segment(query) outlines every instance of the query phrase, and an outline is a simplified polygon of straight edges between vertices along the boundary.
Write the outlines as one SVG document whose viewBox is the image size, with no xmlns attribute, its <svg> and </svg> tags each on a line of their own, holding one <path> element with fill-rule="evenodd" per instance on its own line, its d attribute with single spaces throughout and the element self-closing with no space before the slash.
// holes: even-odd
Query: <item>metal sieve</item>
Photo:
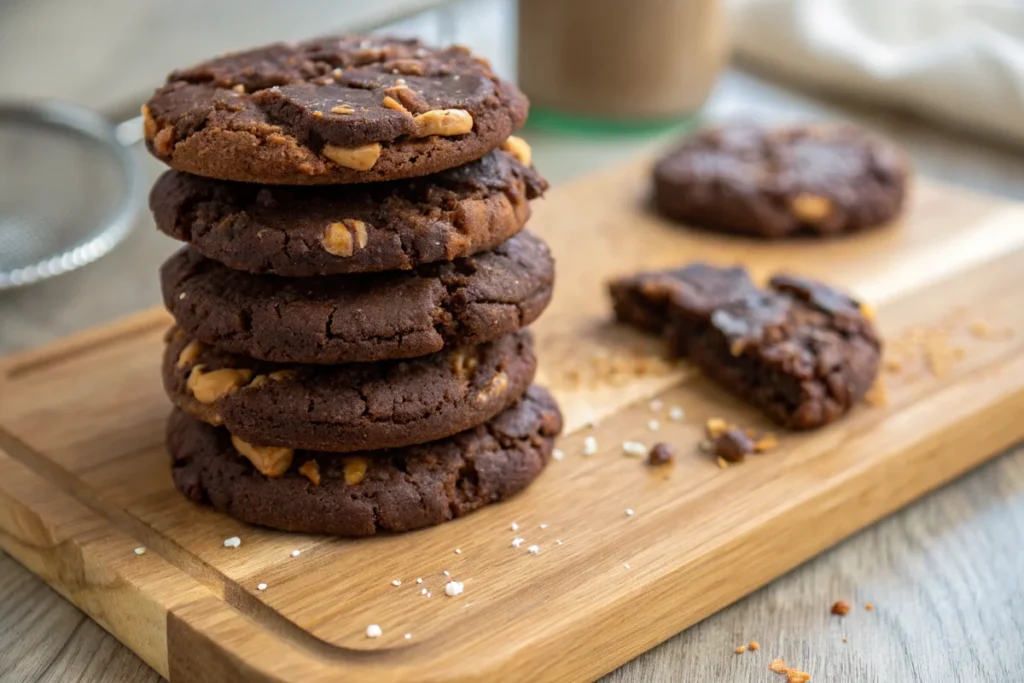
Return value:
<svg viewBox="0 0 1024 683">
<path fill-rule="evenodd" d="M 22 286 L 76 269 L 106 254 L 129 233 L 141 200 L 138 161 L 130 146 L 141 140 L 141 118 L 133 119 L 116 126 L 91 111 L 69 103 L 46 101 L 35 103 L 0 103 L 0 290 Z"/>
</svg>

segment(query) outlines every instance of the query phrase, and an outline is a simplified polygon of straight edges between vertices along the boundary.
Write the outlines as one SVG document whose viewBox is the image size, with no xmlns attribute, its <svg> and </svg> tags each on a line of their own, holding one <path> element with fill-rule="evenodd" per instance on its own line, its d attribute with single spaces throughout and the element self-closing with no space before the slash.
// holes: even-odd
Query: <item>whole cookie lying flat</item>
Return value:
<svg viewBox="0 0 1024 683">
<path fill-rule="evenodd" d="M 515 403 L 531 383 L 536 367 L 531 334 L 525 330 L 482 345 L 448 350 L 413 360 L 328 366 L 284 365 L 255 360 L 210 348 L 175 329 L 170 333 L 163 363 L 163 378 L 166 391 L 177 406 L 194 417 L 215 426 L 222 424 L 235 436 L 251 444 L 340 452 L 392 448 L 439 439 L 478 425 Z"/>
<path fill-rule="evenodd" d="M 546 244 L 524 230 L 492 251 L 455 261 L 424 265 L 411 271 L 292 279 L 235 272 L 187 247 L 170 258 L 160 270 L 165 304 L 188 335 L 227 351 L 274 362 L 332 364 L 418 357 L 439 351 L 447 345 L 467 346 L 492 341 L 531 324 L 550 302 L 554 278 L 554 263 Z"/>
<path fill-rule="evenodd" d="M 174 71 L 143 108 L 145 142 L 152 153 L 174 169 L 213 178 L 271 184 L 325 184 L 366 182 L 427 175 L 477 159 L 500 144 L 527 119 L 528 101 L 516 87 L 494 75 L 488 64 L 461 47 L 429 49 L 417 41 L 367 36 L 335 36 L 294 45 L 280 43 L 219 57 L 187 69 Z"/>
<path fill-rule="evenodd" d="M 687 139 L 660 159 L 654 169 L 654 196 L 656 209 L 666 217 L 712 230 L 768 238 L 779 238 L 797 235 L 831 235 L 850 233 L 888 223 L 898 216 L 903 205 L 908 182 L 909 166 L 903 153 L 892 144 L 847 124 L 823 124 L 768 130 L 743 125 L 705 130 Z"/>
<path fill-rule="evenodd" d="M 310 187 L 266 186 L 213 180 L 175 171 L 166 172 L 154 186 L 149 201 L 158 228 L 170 236 L 192 244 L 202 254 L 236 270 L 296 277 L 409 269 L 420 264 L 463 257 L 494 248 L 518 232 L 530 216 L 529 201 L 541 195 L 548 185 L 532 167 L 504 151 L 494 151 L 481 159 L 428 177 L 373 184 Z"/>
<path fill-rule="evenodd" d="M 346 456 L 281 448 L 256 450 L 233 442 L 228 431 L 205 424 L 176 409 L 170 418 L 167 435 L 175 486 L 196 503 L 206 503 L 245 522 L 295 532 L 366 536 L 381 532 L 400 532 L 436 525 L 515 495 L 529 485 L 547 464 L 563 420 L 553 399 L 544 389 L 532 386 L 521 401 L 485 424 L 440 441 L 393 450 L 354 454 Z M 267 477 L 251 463 L 255 462 L 274 476 Z"/>
</svg>

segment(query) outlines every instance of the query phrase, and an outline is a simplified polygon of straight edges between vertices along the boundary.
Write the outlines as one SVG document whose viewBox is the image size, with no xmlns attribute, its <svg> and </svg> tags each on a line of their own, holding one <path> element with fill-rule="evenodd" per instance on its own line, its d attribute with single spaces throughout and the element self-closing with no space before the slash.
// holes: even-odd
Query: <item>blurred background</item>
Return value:
<svg viewBox="0 0 1024 683">
<path fill-rule="evenodd" d="M 10 102 L 61 100 L 83 106 L 119 128 L 69 148 L 58 129 L 31 130 L 0 117 L 0 271 L 21 252 L 58 253 L 99 231 L 120 207 L 126 211 L 125 239 L 109 255 L 82 269 L 28 286 L 0 291 L 0 353 L 20 350 L 158 303 L 156 267 L 176 245 L 156 232 L 144 207 L 145 192 L 163 168 L 137 145 L 139 107 L 170 70 L 227 50 L 342 31 L 368 31 L 420 37 L 431 43 L 459 42 L 488 57 L 499 74 L 516 80 L 534 102 L 525 138 L 533 145 L 535 163 L 555 185 L 662 147 L 671 139 L 699 123 L 738 119 L 768 123 L 828 119 L 852 120 L 889 135 L 908 148 L 920 173 L 1009 196 L 1024 197 L 1024 168 L 1019 147 L 1024 135 L 1024 3 L 969 0 L 419 0 L 217 0 L 0 0 L 0 100 Z M 128 171 L 122 170 L 113 137 L 128 145 Z M 116 233 L 94 249 L 97 253 L 122 237 Z M 124 175 L 137 180 L 133 191 Z"/>
</svg>

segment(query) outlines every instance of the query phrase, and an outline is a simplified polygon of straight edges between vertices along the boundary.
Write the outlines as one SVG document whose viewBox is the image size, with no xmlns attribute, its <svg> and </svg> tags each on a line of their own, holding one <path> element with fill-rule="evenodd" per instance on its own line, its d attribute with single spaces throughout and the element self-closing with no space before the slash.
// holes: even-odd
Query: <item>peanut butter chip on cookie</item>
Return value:
<svg viewBox="0 0 1024 683">
<path fill-rule="evenodd" d="M 368 465 L 367 459 L 360 457 L 349 457 L 343 459 L 343 468 L 344 478 L 347 485 L 353 486 L 357 485 L 363 481 Z"/>
<path fill-rule="evenodd" d="M 267 477 L 280 477 L 287 471 L 291 464 L 294 454 L 294 449 L 281 447 L 254 446 L 232 435 L 231 440 L 236 450 L 242 455 L 249 459 L 255 468 Z"/>
<path fill-rule="evenodd" d="M 513 156 L 525 166 L 530 166 L 532 159 L 532 151 L 528 143 L 518 136 L 509 136 L 502 144 L 500 148 Z"/>
<path fill-rule="evenodd" d="M 467 111 L 458 109 L 441 109 L 428 111 L 413 117 L 418 129 L 414 137 L 425 137 L 433 135 L 446 136 L 454 136 L 466 134 L 472 131 L 473 125 L 473 118 Z"/>
<path fill-rule="evenodd" d="M 352 148 L 346 148 L 333 145 L 325 145 L 322 150 L 323 155 L 340 166 L 361 171 L 369 170 L 375 165 L 381 154 L 382 149 L 379 143 L 375 142 Z"/>
<path fill-rule="evenodd" d="M 483 403 L 488 400 L 505 392 L 508 386 L 508 375 L 504 372 L 497 372 L 490 380 L 484 388 L 479 391 L 475 398 L 477 403 Z"/>
<path fill-rule="evenodd" d="M 340 115 L 345 115 L 350 114 L 355 112 L 354 108 L 348 105 L 343 104 L 334 107 L 329 111 L 333 114 Z"/>
<path fill-rule="evenodd" d="M 141 109 L 143 120 L 143 124 L 144 138 L 152 140 L 156 135 L 158 130 L 158 126 L 152 115 L 151 111 L 148 105 L 143 105 Z"/>
<path fill-rule="evenodd" d="M 159 156 L 164 157 L 170 156 L 174 146 L 173 139 L 173 133 L 174 129 L 170 126 L 166 126 L 153 136 L 153 147 Z"/>
<path fill-rule="evenodd" d="M 325 250 L 335 256 L 346 257 L 352 256 L 356 248 L 365 248 L 368 241 L 367 223 L 356 219 L 344 219 L 340 221 L 329 224 L 325 232 L 322 242 Z"/>
<path fill-rule="evenodd" d="M 815 223 L 825 219 L 831 214 L 832 208 L 832 202 L 826 197 L 810 194 L 799 194 L 792 199 L 790 203 L 790 207 L 794 215 L 802 221 L 809 223 Z"/>
<path fill-rule="evenodd" d="M 314 485 L 319 486 L 321 482 L 320 470 L 316 460 L 309 460 L 299 467 L 299 472 L 308 478 Z"/>
<path fill-rule="evenodd" d="M 196 365 L 190 372 L 187 382 L 187 388 L 199 402 L 208 405 L 227 395 L 232 393 L 245 384 L 252 378 L 252 371 L 248 369 L 242 369 L 224 368 L 208 372 L 203 365 Z"/>
<path fill-rule="evenodd" d="M 390 96 L 385 96 L 382 102 L 382 105 L 387 108 L 405 113 L 409 113 L 405 106 L 402 103 Z"/>
<path fill-rule="evenodd" d="M 200 341 L 193 339 L 182 350 L 179 355 L 177 362 L 177 367 L 181 369 L 195 362 L 204 349 L 204 345 Z"/>
</svg>

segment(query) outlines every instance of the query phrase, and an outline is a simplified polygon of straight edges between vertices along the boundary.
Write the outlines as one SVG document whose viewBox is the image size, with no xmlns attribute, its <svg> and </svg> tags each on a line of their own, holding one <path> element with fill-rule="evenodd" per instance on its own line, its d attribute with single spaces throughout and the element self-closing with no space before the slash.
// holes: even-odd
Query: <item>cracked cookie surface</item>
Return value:
<svg viewBox="0 0 1024 683">
<path fill-rule="evenodd" d="M 711 230 L 771 239 L 798 236 L 825 236 L 856 232 L 891 222 L 902 212 L 910 171 L 906 156 L 896 145 L 849 124 L 820 124 L 767 129 L 742 124 L 704 130 L 686 139 L 665 154 L 654 167 L 654 203 L 658 211 L 669 218 Z"/>
<path fill-rule="evenodd" d="M 547 464 L 563 420 L 556 404 L 548 391 L 533 385 L 520 401 L 485 424 L 439 441 L 399 449 L 343 455 L 295 450 L 287 469 L 276 479 L 265 476 L 234 448 L 229 431 L 200 422 L 180 410 L 173 411 L 167 427 L 167 441 L 172 460 L 172 473 L 176 488 L 193 501 L 208 504 L 244 522 L 295 532 L 334 534 L 342 536 L 367 536 L 382 532 L 403 532 L 442 523 L 517 494 L 533 481 Z"/>
<path fill-rule="evenodd" d="M 534 169 L 505 152 L 497 150 L 476 161 L 427 177 L 372 184 L 311 187 L 267 186 L 213 180 L 172 170 L 162 175 L 149 196 L 157 227 L 167 235 L 192 244 L 202 254 L 235 270 L 297 277 L 410 269 L 421 264 L 464 257 L 496 247 L 519 231 L 530 216 L 529 201 L 540 196 L 548 185 Z"/>
<path fill-rule="evenodd" d="M 268 184 L 330 184 L 378 181 L 427 175 L 477 159 L 498 146 L 527 119 L 528 99 L 513 85 L 496 77 L 487 63 L 460 46 L 433 50 L 416 41 L 373 36 L 350 35 L 329 37 L 292 45 L 280 43 L 222 56 L 189 68 L 172 72 L 143 108 L 145 140 L 149 151 L 174 169 L 213 178 Z"/>
<path fill-rule="evenodd" d="M 547 245 L 525 230 L 491 251 L 458 260 L 425 265 L 410 271 L 311 278 L 284 278 L 237 272 L 204 257 L 190 247 L 183 248 L 161 267 L 161 280 L 164 302 L 178 323 L 189 335 L 218 348 L 258 359 L 286 363 L 332 364 L 418 357 L 439 351 L 449 345 L 464 346 L 492 341 L 523 328 L 535 320 L 550 301 L 554 279 L 554 263 Z"/>
<path fill-rule="evenodd" d="M 480 346 L 457 348 L 410 360 L 323 366 L 273 364 L 209 348 L 175 329 L 169 335 L 163 363 L 164 386 L 173 403 L 193 417 L 214 425 L 223 424 L 230 433 L 252 444 L 338 452 L 392 448 L 440 439 L 475 426 L 495 416 L 520 398 L 532 380 L 536 369 L 532 337 L 526 329 Z"/>
</svg>

